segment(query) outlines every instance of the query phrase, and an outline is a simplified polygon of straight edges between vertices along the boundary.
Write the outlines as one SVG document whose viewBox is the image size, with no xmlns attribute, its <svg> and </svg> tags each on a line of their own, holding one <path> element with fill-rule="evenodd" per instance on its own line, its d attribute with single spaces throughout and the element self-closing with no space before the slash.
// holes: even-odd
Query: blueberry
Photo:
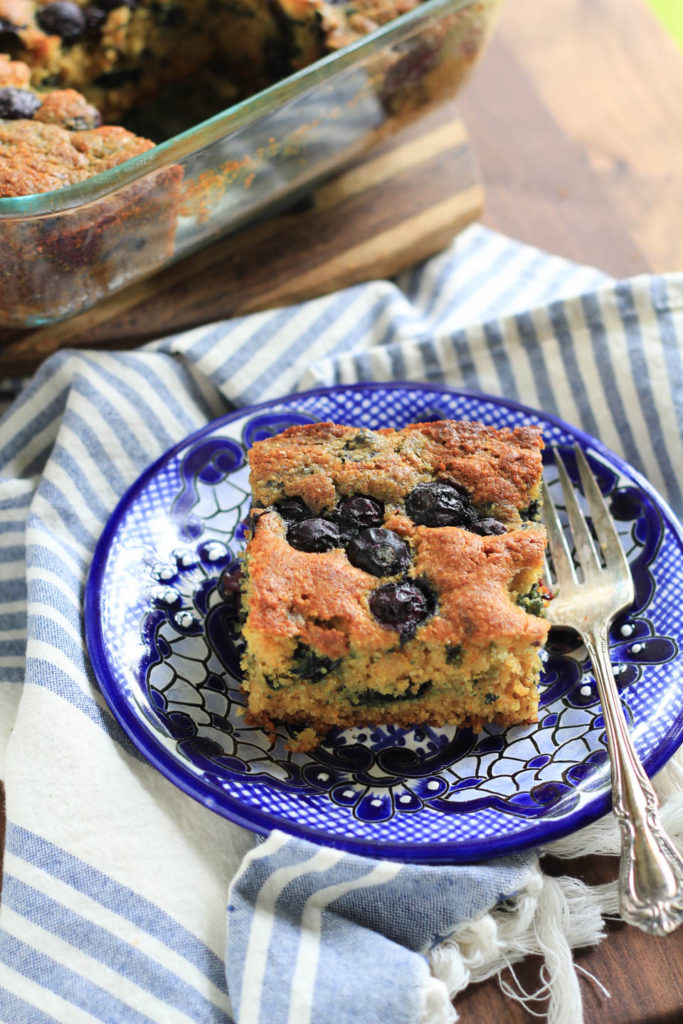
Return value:
<svg viewBox="0 0 683 1024">
<path fill-rule="evenodd" d="M 412 635 L 419 624 L 433 612 L 433 601 L 427 593 L 417 585 L 410 582 L 386 584 L 376 590 L 370 597 L 369 604 L 371 612 L 382 624 L 397 628 L 403 637 Z"/>
<path fill-rule="evenodd" d="M 16 25 L 5 17 L 0 17 L 0 52 L 5 52 L 9 50 L 13 50 L 22 43 L 19 35 L 19 31 L 27 28 L 27 24 Z"/>
<path fill-rule="evenodd" d="M 294 496 L 284 498 L 275 503 L 275 508 L 284 519 L 291 521 L 301 521 L 305 519 L 313 518 L 314 514 L 304 501 L 300 497 Z"/>
<path fill-rule="evenodd" d="M 447 644 L 445 648 L 445 655 L 447 664 L 457 666 L 461 664 L 463 659 L 463 650 L 461 644 Z"/>
<path fill-rule="evenodd" d="M 410 563 L 410 553 L 407 544 L 393 531 L 381 528 L 368 528 L 352 539 L 347 546 L 347 554 L 350 562 L 355 566 L 377 576 L 387 576 L 394 575 L 407 569 Z"/>
<path fill-rule="evenodd" d="M 411 519 L 417 524 L 431 527 L 454 526 L 470 527 L 476 518 L 470 499 L 458 489 L 450 484 L 434 482 L 417 485 L 406 499 L 406 510 Z"/>
<path fill-rule="evenodd" d="M 520 515 L 523 521 L 538 521 L 540 518 L 540 503 L 538 499 L 534 499 L 524 508 L 520 509 Z"/>
<path fill-rule="evenodd" d="M 86 30 L 86 19 L 83 10 L 76 3 L 59 0 L 41 9 L 37 15 L 38 24 L 48 34 L 60 36 L 65 43 L 74 43 L 84 35 Z"/>
<path fill-rule="evenodd" d="M 339 516 L 349 524 L 359 529 L 381 526 L 384 515 L 384 507 L 382 503 L 372 498 L 360 495 L 356 495 L 341 502 L 338 509 Z"/>
<path fill-rule="evenodd" d="M 472 531 L 483 536 L 496 535 L 501 535 L 507 532 L 505 525 L 495 518 L 489 517 L 475 521 L 471 527 Z"/>
<path fill-rule="evenodd" d="M 316 683 L 321 681 L 340 664 L 341 659 L 331 659 L 319 653 L 309 646 L 299 642 L 294 652 L 292 662 L 292 673 L 311 683 Z"/>
<path fill-rule="evenodd" d="M 0 88 L 0 119 L 13 120 L 32 118 L 41 105 L 41 100 L 29 90 L 10 87 Z"/>
<path fill-rule="evenodd" d="M 241 595 L 242 569 L 240 565 L 233 564 L 225 569 L 221 575 L 218 582 L 218 589 L 221 596 L 226 602 L 233 603 L 239 603 Z"/>
<path fill-rule="evenodd" d="M 311 553 L 320 553 L 338 547 L 340 543 L 339 529 L 336 524 L 321 518 L 312 518 L 303 521 L 290 523 L 287 532 L 287 539 L 291 546 L 299 550 Z"/>
</svg>

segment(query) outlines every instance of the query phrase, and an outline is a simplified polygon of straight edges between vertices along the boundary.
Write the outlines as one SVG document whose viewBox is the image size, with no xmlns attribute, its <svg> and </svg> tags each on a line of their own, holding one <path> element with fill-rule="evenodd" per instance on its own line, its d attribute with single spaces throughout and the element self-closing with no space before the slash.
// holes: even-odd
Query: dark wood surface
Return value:
<svg viewBox="0 0 683 1024">
<path fill-rule="evenodd" d="M 459 101 L 483 174 L 486 191 L 484 223 L 511 236 L 583 263 L 589 263 L 617 276 L 683 269 L 683 55 L 641 0 L 507 0 L 488 52 Z"/>
<path fill-rule="evenodd" d="M 683 56 L 641 0 L 508 0 L 488 53 L 459 102 L 481 168 L 486 191 L 484 224 L 544 249 L 598 267 L 616 276 L 683 270 Z M 594 949 L 576 952 L 576 962 L 594 975 L 610 992 L 609 999 L 585 976 L 581 984 L 586 1024 L 681 1024 L 683 1020 L 683 927 L 667 938 L 653 938 L 622 924 L 609 924 L 607 938 Z M 462 1024 L 530 1024 L 538 1019 L 503 996 L 494 980 L 470 988 L 456 1003 Z M 553 873 L 572 873 L 592 885 L 616 878 L 616 859 L 587 857 L 580 861 L 552 863 Z M 517 971 L 527 992 L 538 989 L 539 962 L 528 962 Z"/>
<path fill-rule="evenodd" d="M 618 276 L 683 269 L 683 57 L 641 0 L 507 0 L 497 33 L 485 58 L 459 102 L 487 189 L 484 223 L 512 236 L 581 262 L 590 263 Z M 679 1024 L 683 1019 L 683 928 L 667 939 L 657 939 L 620 924 L 610 924 L 607 938 L 596 948 L 577 952 L 575 960 L 611 992 L 608 999 L 588 979 L 582 982 L 586 1024 Z M 456 1001 L 462 1024 L 529 1024 L 538 1019 L 502 995 L 495 980 L 472 987 Z M 594 885 L 616 877 L 616 860 L 589 856 L 582 860 L 549 865 L 555 873 L 567 871 Z M 529 992 L 537 988 L 539 964 L 532 961 L 519 968 L 519 977 Z"/>
</svg>

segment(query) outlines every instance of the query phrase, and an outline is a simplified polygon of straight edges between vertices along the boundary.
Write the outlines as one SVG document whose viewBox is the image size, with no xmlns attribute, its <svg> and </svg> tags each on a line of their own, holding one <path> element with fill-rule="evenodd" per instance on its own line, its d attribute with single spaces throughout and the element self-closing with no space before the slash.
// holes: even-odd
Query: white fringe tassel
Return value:
<svg viewBox="0 0 683 1024">
<path fill-rule="evenodd" d="M 458 1017 L 450 999 L 448 989 L 442 981 L 434 977 L 428 977 L 425 989 L 425 1005 L 423 1010 L 420 1024 L 455 1024 Z"/>
<path fill-rule="evenodd" d="M 500 907 L 460 927 L 430 953 L 430 966 L 433 977 L 444 984 L 451 999 L 471 984 L 496 975 L 505 995 L 522 1003 L 530 1014 L 546 1019 L 547 1024 L 583 1024 L 583 1015 L 580 985 L 571 950 L 596 944 L 604 937 L 603 917 L 618 915 L 617 882 L 590 886 L 571 876 L 553 878 L 544 874 L 540 863 L 536 860 L 524 889 L 516 897 L 513 905 Z M 542 852 L 564 859 L 595 854 L 619 855 L 620 832 L 613 818 L 609 815 L 571 836 L 548 845 Z M 683 850 L 683 753 L 682 749 L 654 781 L 662 804 L 661 815 L 664 827 Z M 512 970 L 512 985 L 501 973 L 529 955 L 540 955 L 544 960 L 538 992 L 525 994 Z M 459 1018 L 440 1011 L 425 1016 L 422 1024 L 447 1024 Z M 587 971 L 580 969 L 608 996 L 609 992 Z M 548 1002 L 542 1012 L 533 1007 L 540 1002 Z"/>
</svg>

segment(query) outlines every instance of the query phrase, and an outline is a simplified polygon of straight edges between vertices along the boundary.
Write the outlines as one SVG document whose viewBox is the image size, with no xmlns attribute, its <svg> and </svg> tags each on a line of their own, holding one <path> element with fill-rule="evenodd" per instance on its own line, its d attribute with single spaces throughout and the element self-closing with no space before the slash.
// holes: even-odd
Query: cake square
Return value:
<svg viewBox="0 0 683 1024">
<path fill-rule="evenodd" d="M 242 663 L 249 721 L 271 732 L 280 721 L 295 731 L 294 750 L 314 747 L 330 728 L 392 723 L 403 726 L 456 724 L 476 728 L 493 719 L 504 726 L 537 721 L 540 650 L 548 632 L 541 579 L 546 536 L 539 519 L 543 440 L 535 426 L 498 429 L 479 423 L 445 420 L 377 430 L 325 423 L 296 426 L 252 446 L 249 456 L 253 505 L 243 567 L 243 634 L 246 646 Z"/>
</svg>

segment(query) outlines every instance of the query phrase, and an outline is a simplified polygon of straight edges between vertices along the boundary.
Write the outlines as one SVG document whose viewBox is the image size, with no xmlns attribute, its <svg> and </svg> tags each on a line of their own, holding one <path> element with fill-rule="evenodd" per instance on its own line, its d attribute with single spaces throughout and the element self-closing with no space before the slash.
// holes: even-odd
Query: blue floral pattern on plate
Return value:
<svg viewBox="0 0 683 1024">
<path fill-rule="evenodd" d="M 231 820 L 263 832 L 274 827 L 356 852 L 419 861 L 461 861 L 479 859 L 544 842 L 584 825 L 609 809 L 609 769 L 603 720 L 590 663 L 576 635 L 553 628 L 545 651 L 538 724 L 504 730 L 491 724 L 478 734 L 453 727 L 403 729 L 389 725 L 332 732 L 314 753 L 296 754 L 286 750 L 287 728 L 278 729 L 274 741 L 244 720 L 245 696 L 240 692 L 240 639 L 229 594 L 230 577 L 244 542 L 244 524 L 249 506 L 247 447 L 293 424 L 328 420 L 373 428 L 441 417 L 476 419 L 497 427 L 533 423 L 541 425 L 547 445 L 558 444 L 576 477 L 571 447 L 577 440 L 586 452 L 617 521 L 637 585 L 635 605 L 613 625 L 610 651 L 637 749 L 650 773 L 662 765 L 683 739 L 683 674 L 678 656 L 683 634 L 680 588 L 683 577 L 683 531 L 661 499 L 635 471 L 588 436 L 554 418 L 493 397 L 425 385 L 383 384 L 332 388 L 293 396 L 231 414 L 191 437 L 144 474 L 121 500 L 98 545 L 86 592 L 86 631 L 90 655 L 103 693 L 129 736 L 147 758 L 180 788 Z M 559 506 L 561 497 L 550 449 L 546 448 L 544 474 Z"/>
</svg>

